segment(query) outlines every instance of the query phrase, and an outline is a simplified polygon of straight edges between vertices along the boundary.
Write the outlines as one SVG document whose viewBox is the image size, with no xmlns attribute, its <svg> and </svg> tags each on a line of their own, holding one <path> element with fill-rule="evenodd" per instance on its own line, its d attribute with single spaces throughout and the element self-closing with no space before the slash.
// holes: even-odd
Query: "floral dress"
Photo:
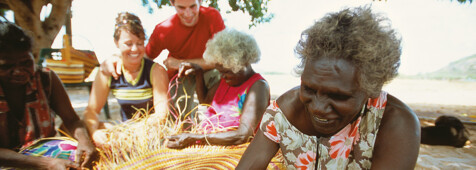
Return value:
<svg viewBox="0 0 476 170">
<path fill-rule="evenodd" d="M 387 92 L 382 92 L 378 98 L 373 99 L 369 99 L 366 105 L 367 109 L 362 108 L 361 116 L 334 135 L 330 137 L 323 137 L 309 136 L 301 132 L 288 121 L 276 103 L 276 101 L 273 101 L 263 116 L 260 127 L 264 134 L 271 140 L 279 144 L 284 158 L 287 169 L 315 169 L 316 158 L 319 158 L 317 169 L 370 169 L 373 150 L 376 137 L 386 104 L 387 100 Z"/>
</svg>

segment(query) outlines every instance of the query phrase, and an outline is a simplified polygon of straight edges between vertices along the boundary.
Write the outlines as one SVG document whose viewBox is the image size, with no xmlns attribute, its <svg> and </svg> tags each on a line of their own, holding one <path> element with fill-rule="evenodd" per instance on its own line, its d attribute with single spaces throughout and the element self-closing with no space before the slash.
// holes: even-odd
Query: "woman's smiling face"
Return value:
<svg viewBox="0 0 476 170">
<path fill-rule="evenodd" d="M 116 41 L 116 45 L 119 49 L 121 51 L 121 55 L 123 59 L 123 62 L 128 62 L 134 64 L 140 63 L 142 58 L 145 54 L 145 51 L 144 40 L 141 39 L 127 30 L 123 29 L 121 31 L 119 39 Z"/>
<path fill-rule="evenodd" d="M 333 135 L 350 123 L 357 117 L 363 106 L 368 98 L 362 90 L 358 86 L 355 75 L 356 71 L 355 67 L 349 62 L 343 59 L 327 58 L 323 58 L 312 61 L 308 61 L 306 64 L 301 77 L 300 100 L 305 106 L 305 111 L 311 121 L 314 128 L 314 135 L 321 136 L 329 136 Z"/>
</svg>

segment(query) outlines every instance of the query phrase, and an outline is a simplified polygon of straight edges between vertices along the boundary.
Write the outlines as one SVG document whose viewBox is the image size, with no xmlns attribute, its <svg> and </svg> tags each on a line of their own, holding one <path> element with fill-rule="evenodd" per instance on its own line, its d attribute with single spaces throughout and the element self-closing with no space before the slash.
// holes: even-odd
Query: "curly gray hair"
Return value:
<svg viewBox="0 0 476 170">
<path fill-rule="evenodd" d="M 213 38 L 207 42 L 205 51 L 203 55 L 204 60 L 209 63 L 217 63 L 222 64 L 224 68 L 231 69 L 235 73 L 239 72 L 242 69 L 248 65 L 258 62 L 260 59 L 260 51 L 258 46 L 254 38 L 250 35 L 243 32 L 238 31 L 232 28 L 227 28 L 215 34 Z"/>
<path fill-rule="evenodd" d="M 388 21 L 388 19 L 376 14 L 372 14 L 370 7 L 360 7 L 352 9 L 345 9 L 336 13 L 330 13 L 303 32 L 300 40 L 295 49 L 295 50 L 302 62 L 294 69 L 301 75 L 307 61 L 325 57 L 338 57 L 350 61 L 355 66 L 357 79 L 359 87 L 369 95 L 374 96 L 379 94 L 383 85 L 393 79 L 398 73 L 398 68 L 400 64 L 401 46 L 400 47 L 401 39 L 396 37 L 396 32 L 391 28 L 389 23 L 385 25 L 384 21 Z"/>
</svg>

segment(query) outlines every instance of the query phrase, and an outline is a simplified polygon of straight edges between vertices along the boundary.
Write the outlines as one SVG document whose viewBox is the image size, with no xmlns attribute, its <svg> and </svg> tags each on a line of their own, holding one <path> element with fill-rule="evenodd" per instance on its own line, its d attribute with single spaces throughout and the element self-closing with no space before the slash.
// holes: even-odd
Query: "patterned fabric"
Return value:
<svg viewBox="0 0 476 170">
<path fill-rule="evenodd" d="M 241 85 L 236 87 L 230 86 L 222 79 L 216 92 L 211 105 L 208 109 L 204 114 L 208 119 L 202 120 L 202 126 L 209 132 L 216 130 L 232 130 L 238 128 L 240 123 L 240 119 L 242 112 L 243 105 L 250 87 L 258 80 L 265 80 L 259 73 L 256 73 Z"/>
<path fill-rule="evenodd" d="M 373 150 L 376 137 L 386 104 L 387 98 L 387 93 L 383 91 L 377 99 L 369 99 L 366 106 L 367 109 L 363 109 L 360 117 L 356 120 L 345 127 L 336 134 L 331 137 L 323 137 L 309 136 L 301 132 L 288 121 L 274 100 L 262 117 L 261 129 L 269 139 L 279 144 L 284 157 L 287 169 L 315 169 L 316 158 L 319 159 L 318 164 L 318 169 L 370 169 Z"/>
<path fill-rule="evenodd" d="M 155 64 L 152 60 L 144 58 L 142 60 L 139 76 L 137 76 L 135 80 L 128 80 L 122 75 L 116 80 L 110 77 L 110 84 L 109 86 L 112 91 L 113 96 L 114 95 L 121 107 L 121 112 L 122 122 L 132 118 L 133 114 L 137 112 L 137 109 L 143 108 L 148 110 L 153 108 L 153 94 L 150 76 L 151 71 Z"/>
<path fill-rule="evenodd" d="M 48 100 L 42 85 L 41 80 L 42 74 L 49 79 L 50 72 L 43 70 L 41 71 L 37 71 L 31 81 L 26 84 L 25 108 L 23 113 L 11 113 L 2 87 L 0 85 L 0 147 L 15 149 L 12 147 L 18 147 L 33 140 L 41 138 L 54 136 L 56 132 L 54 128 L 54 112 L 50 111 Z M 15 114 L 24 114 L 21 120 L 14 119 Z M 17 129 L 11 129 L 8 127 L 15 127 L 17 124 Z M 20 139 L 12 139 L 12 136 L 16 136 Z M 20 143 L 12 143 L 12 141 L 17 141 Z"/>
<path fill-rule="evenodd" d="M 45 138 L 37 140 L 23 147 L 19 152 L 25 155 L 36 156 L 41 156 L 45 157 L 65 159 L 68 160 L 75 161 L 75 155 L 78 143 L 74 139 L 63 137 L 54 137 L 50 138 Z"/>
</svg>

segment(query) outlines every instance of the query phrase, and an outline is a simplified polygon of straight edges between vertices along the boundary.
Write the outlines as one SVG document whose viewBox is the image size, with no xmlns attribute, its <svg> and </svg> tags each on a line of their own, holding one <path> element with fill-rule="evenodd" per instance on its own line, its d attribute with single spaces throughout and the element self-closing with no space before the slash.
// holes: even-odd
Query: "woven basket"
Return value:
<svg viewBox="0 0 476 170">
<path fill-rule="evenodd" d="M 72 61 L 68 63 L 61 60 L 47 59 L 45 60 L 46 64 L 46 67 L 52 70 L 56 73 L 57 73 L 59 77 L 63 83 L 80 83 L 84 81 L 85 70 L 83 62 L 79 61 Z"/>
<path fill-rule="evenodd" d="M 69 36 L 64 34 L 63 41 L 63 46 L 65 47 L 59 50 L 50 49 L 45 53 L 50 53 L 51 58 L 46 59 L 45 62 L 46 67 L 56 72 L 64 84 L 65 83 L 80 83 L 84 82 L 87 77 L 91 74 L 95 67 L 99 65 L 96 55 L 93 51 L 81 50 L 77 50 L 72 47 L 69 42 Z M 53 53 L 56 55 L 53 58 Z"/>
</svg>

